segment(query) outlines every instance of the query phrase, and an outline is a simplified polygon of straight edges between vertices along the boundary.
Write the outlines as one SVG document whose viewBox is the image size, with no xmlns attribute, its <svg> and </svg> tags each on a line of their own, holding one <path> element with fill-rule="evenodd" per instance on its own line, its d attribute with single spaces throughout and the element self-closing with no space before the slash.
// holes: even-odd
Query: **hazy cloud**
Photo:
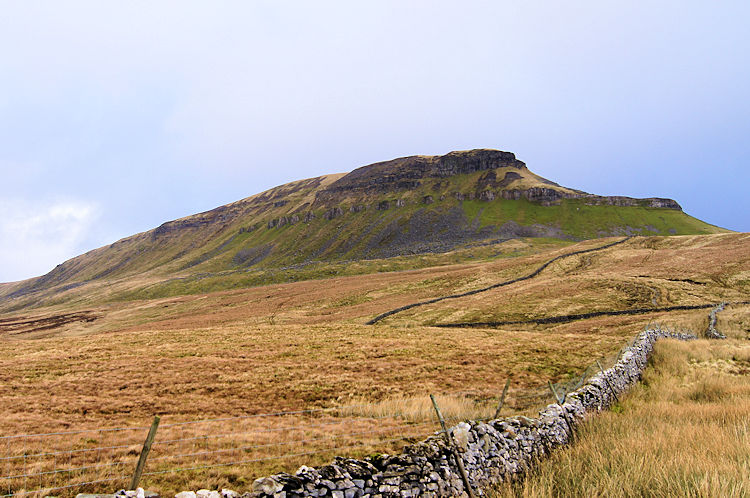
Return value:
<svg viewBox="0 0 750 498">
<path fill-rule="evenodd" d="M 98 217 L 98 210 L 96 204 L 79 201 L 62 201 L 43 204 L 33 204 L 17 199 L 2 199 L 0 203 L 0 259 L 3 263 L 0 267 L 0 281 L 14 281 L 45 273 L 61 262 L 77 255 L 84 249 L 83 245 L 91 236 L 90 232 Z"/>
</svg>

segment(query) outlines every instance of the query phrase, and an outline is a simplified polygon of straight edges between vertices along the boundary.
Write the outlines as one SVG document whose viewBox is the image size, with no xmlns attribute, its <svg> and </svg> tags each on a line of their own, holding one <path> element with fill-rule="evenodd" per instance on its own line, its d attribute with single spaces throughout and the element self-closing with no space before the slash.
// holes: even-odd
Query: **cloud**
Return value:
<svg viewBox="0 0 750 498">
<path fill-rule="evenodd" d="M 8 234 L 8 220 L 0 220 L 0 281 L 41 273 L 70 256 L 182 216 L 212 208 L 292 180 L 352 169 L 369 163 L 410 154 L 438 154 L 477 147 L 495 147 L 515 152 L 532 170 L 562 184 L 601 194 L 675 196 L 694 216 L 748 231 L 746 194 L 750 99 L 746 99 L 750 66 L 746 25 L 750 3 L 696 5 L 586 2 L 577 5 L 525 2 L 472 2 L 470 6 L 444 1 L 316 2 L 232 1 L 214 3 L 169 0 L 154 3 L 77 0 L 58 2 L 5 2 L 0 24 L 0 150 L 1 205 L 7 195 L 35 203 L 1 211 L 17 222 Z M 98 221 L 49 211 L 60 197 L 96 201 L 102 210 Z M 41 220 L 57 217 L 85 231 L 70 242 L 74 227 L 47 239 L 38 232 L 53 232 L 55 223 Z M 37 266 L 26 262 L 35 254 L 23 248 L 25 239 L 51 251 Z M 704 191 L 721 191 L 721 196 L 705 196 Z"/>
<path fill-rule="evenodd" d="M 99 216 L 99 210 L 97 204 L 76 200 L 66 200 L 43 203 L 31 203 L 27 201 L 15 199 L 2 199 L 0 203 L 0 281 L 5 282 L 28 278 L 33 275 L 40 275 L 47 272 L 56 265 L 82 252 L 82 248 L 92 236 L 92 229 Z"/>
</svg>

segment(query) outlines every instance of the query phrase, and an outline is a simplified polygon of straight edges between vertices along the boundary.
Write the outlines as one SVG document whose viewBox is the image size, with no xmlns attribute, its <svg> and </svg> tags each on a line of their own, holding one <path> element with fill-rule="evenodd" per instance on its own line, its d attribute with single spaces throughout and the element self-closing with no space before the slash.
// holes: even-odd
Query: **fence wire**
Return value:
<svg viewBox="0 0 750 498">
<path fill-rule="evenodd" d="M 142 440 L 145 427 L 116 427 L 5 436 L 0 437 L 0 498 L 15 496 L 44 496 L 54 492 L 73 492 L 77 488 L 90 488 L 94 486 L 124 486 L 139 454 L 138 438 Z"/>
<path fill-rule="evenodd" d="M 188 489 L 191 482 L 222 482 L 248 488 L 254 478 L 283 471 L 293 472 L 298 466 L 323 463 L 338 455 L 357 457 L 384 452 L 398 452 L 405 443 L 416 441 L 441 430 L 429 399 L 416 398 L 324 408 L 171 422 L 160 425 L 140 483 L 142 487 L 158 489 L 163 493 Z M 139 426 L 0 436 L 0 498 L 15 496 L 65 496 L 80 492 L 107 492 L 128 487 L 149 427 Z M 465 420 L 490 421 L 500 396 L 468 391 L 437 397 L 449 427 Z M 536 389 L 511 389 L 502 417 L 531 407 L 538 408 L 554 401 L 547 387 Z M 560 394 L 573 392 L 600 370 L 595 361 L 582 372 L 571 375 L 554 385 Z M 604 369 L 611 367 L 623 353 L 624 349 L 601 360 Z"/>
<path fill-rule="evenodd" d="M 140 486 L 158 485 L 160 489 L 186 481 L 210 469 L 222 467 L 242 467 L 243 474 L 256 476 L 279 470 L 289 470 L 289 466 L 303 463 L 300 458 L 315 455 L 333 455 L 345 451 L 358 455 L 394 449 L 394 445 L 423 437 L 436 429 L 436 420 L 428 412 L 412 414 L 383 412 L 379 403 L 330 408 L 293 411 L 172 422 L 159 426 Z M 0 441 L 0 498 L 19 496 L 71 495 L 78 492 L 107 492 L 128 487 L 149 426 L 139 426 L 1 436 Z"/>
</svg>

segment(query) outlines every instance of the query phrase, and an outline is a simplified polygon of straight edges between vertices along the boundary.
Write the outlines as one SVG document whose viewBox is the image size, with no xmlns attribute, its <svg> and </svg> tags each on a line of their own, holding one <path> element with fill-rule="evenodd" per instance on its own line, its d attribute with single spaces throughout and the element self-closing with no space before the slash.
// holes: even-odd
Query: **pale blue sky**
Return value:
<svg viewBox="0 0 750 498">
<path fill-rule="evenodd" d="M 372 162 L 411 154 L 441 154 L 452 150 L 485 147 L 512 151 L 535 172 L 564 185 L 603 195 L 675 197 L 689 214 L 727 228 L 750 232 L 748 153 L 750 125 L 750 3 L 744 1 L 542 2 L 307 2 L 261 1 L 213 2 L 0 1 L 0 282 L 41 275 L 67 258 L 170 220 L 225 204 L 288 181 L 351 169 Z"/>
</svg>

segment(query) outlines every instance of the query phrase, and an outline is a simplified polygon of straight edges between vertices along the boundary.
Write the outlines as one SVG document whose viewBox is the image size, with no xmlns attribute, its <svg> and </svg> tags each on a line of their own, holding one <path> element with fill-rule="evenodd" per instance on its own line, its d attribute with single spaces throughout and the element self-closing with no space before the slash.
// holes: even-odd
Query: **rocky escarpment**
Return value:
<svg viewBox="0 0 750 498">
<path fill-rule="evenodd" d="M 479 149 L 467 151 L 456 151 L 440 156 L 412 156 L 376 163 L 358 168 L 316 193 L 316 201 L 327 205 L 346 197 L 390 193 L 390 194 L 417 189 L 428 179 L 440 179 L 463 174 L 486 172 L 478 178 L 475 184 L 452 193 L 459 201 L 476 199 L 490 201 L 499 198 L 510 200 L 524 199 L 547 206 L 558 204 L 564 199 L 584 198 L 587 205 L 607 205 L 627 207 L 642 207 L 682 209 L 675 200 L 660 198 L 637 199 L 623 196 L 597 196 L 579 190 L 564 188 L 553 182 L 534 175 L 526 168 L 526 164 L 518 159 L 510 152 L 488 149 Z M 514 183 L 532 177 L 540 185 L 524 188 L 513 187 Z M 441 190 L 442 184 L 433 182 L 433 188 Z M 496 173 L 502 168 L 506 168 L 505 172 Z"/>
<path fill-rule="evenodd" d="M 682 207 L 674 199 L 660 198 L 646 198 L 640 199 L 621 196 L 606 196 L 586 195 L 586 205 L 608 205 L 624 207 L 640 207 L 661 208 L 672 209 L 681 211 Z"/>
<path fill-rule="evenodd" d="M 463 422 L 448 430 L 452 444 L 457 450 L 474 493 L 483 496 L 496 484 L 516 478 L 531 468 L 535 460 L 547 456 L 551 451 L 572 441 L 574 431 L 587 417 L 606 409 L 618 400 L 619 396 L 640 380 L 656 341 L 660 338 L 695 339 L 695 335 L 675 333 L 665 329 L 656 328 L 641 332 L 631 346 L 626 347 L 613 366 L 591 377 L 583 386 L 567 395 L 562 403 L 549 405 L 535 419 L 520 416 L 484 421 Z M 302 467 L 294 474 L 279 474 L 255 480 L 252 493 L 243 495 L 248 498 L 334 497 L 339 498 L 467 496 L 463 480 L 444 435 L 437 433 L 422 442 L 406 446 L 400 455 L 380 455 L 363 459 L 337 458 L 332 464 L 318 468 Z"/>
<path fill-rule="evenodd" d="M 354 191 L 364 193 L 389 192 L 403 190 L 414 189 L 420 186 L 420 180 L 427 178 L 443 178 L 461 174 L 507 167 L 523 170 L 527 168 L 525 163 L 516 159 L 514 153 L 496 150 L 481 149 L 477 150 L 452 152 L 442 156 L 410 156 L 377 163 L 357 168 L 318 193 L 317 198 L 323 200 L 334 199 L 340 196 Z"/>
</svg>

